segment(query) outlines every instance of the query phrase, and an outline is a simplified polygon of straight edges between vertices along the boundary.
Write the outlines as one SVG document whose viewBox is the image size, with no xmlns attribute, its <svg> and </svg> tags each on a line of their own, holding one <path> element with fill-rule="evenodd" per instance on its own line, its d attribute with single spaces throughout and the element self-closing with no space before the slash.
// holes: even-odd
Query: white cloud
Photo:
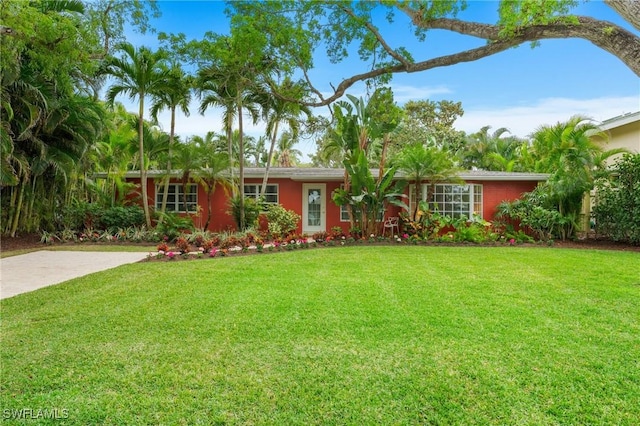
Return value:
<svg viewBox="0 0 640 426">
<path fill-rule="evenodd" d="M 638 111 L 640 107 L 638 96 L 611 97 L 588 99 L 546 98 L 528 105 L 517 105 L 494 107 L 465 108 L 465 114 L 455 122 L 455 127 L 468 133 L 473 133 L 488 125 L 494 130 L 503 127 L 508 128 L 513 136 L 526 137 L 542 125 L 552 125 L 560 121 L 564 121 L 577 114 L 587 116 L 598 122 L 626 113 Z M 190 117 L 185 117 L 181 112 L 177 112 L 176 125 L 176 133 L 184 139 L 189 136 L 197 135 L 204 136 L 208 131 L 223 132 L 222 109 L 209 108 L 204 116 L 198 113 L 199 103 L 195 101 L 190 105 Z M 436 93 L 450 93 L 450 90 L 443 86 L 430 87 L 404 86 L 393 86 L 395 98 L 398 103 L 412 99 L 425 99 Z M 265 134 L 265 122 L 260 122 L 255 126 L 245 115 L 244 126 L 245 134 L 257 138 Z M 315 152 L 315 142 L 304 140 L 297 146 L 306 156 Z M 164 131 L 168 132 L 170 124 L 170 113 L 164 110 L 158 117 Z M 123 99 L 128 110 L 135 111 L 137 107 L 134 103 Z M 323 108 L 315 112 L 327 116 L 327 111 Z"/>
<path fill-rule="evenodd" d="M 445 86 L 437 86 L 433 87 L 429 86 L 423 86 L 397 85 L 393 84 L 392 87 L 395 101 L 399 104 L 403 104 L 408 101 L 413 100 L 422 100 L 429 99 L 435 95 L 448 94 L 453 92 Z"/>
<path fill-rule="evenodd" d="M 511 134 L 521 137 L 527 136 L 543 125 L 551 125 L 567 120 L 574 115 L 583 115 L 599 122 L 625 113 L 638 111 L 640 107 L 640 98 L 633 96 L 627 97 L 612 97 L 588 99 L 546 98 L 530 105 L 507 106 L 494 108 L 477 108 L 465 109 L 465 114 L 455 122 L 455 127 L 468 133 L 476 132 L 485 126 L 490 125 L 494 130 L 503 127 L 509 129 Z"/>
<path fill-rule="evenodd" d="M 210 131 L 220 133 L 224 133 L 223 120 L 223 111 L 219 108 L 209 108 L 203 116 L 199 112 L 199 103 L 193 101 L 190 105 L 190 116 L 186 117 L 181 111 L 176 111 L 176 134 L 181 136 L 184 141 L 185 137 L 196 135 L 203 136 Z M 244 133 L 257 138 L 265 133 L 265 122 L 259 122 L 255 126 L 251 119 L 245 115 L 243 118 L 243 127 Z M 170 112 L 164 111 L 158 115 L 158 120 L 161 124 L 164 131 L 169 133 L 170 127 Z"/>
</svg>

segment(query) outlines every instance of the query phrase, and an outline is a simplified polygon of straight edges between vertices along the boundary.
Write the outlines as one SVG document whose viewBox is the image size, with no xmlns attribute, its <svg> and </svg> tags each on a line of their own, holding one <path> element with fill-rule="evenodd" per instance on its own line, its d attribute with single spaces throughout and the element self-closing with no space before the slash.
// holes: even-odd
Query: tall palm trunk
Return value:
<svg viewBox="0 0 640 426">
<path fill-rule="evenodd" d="M 272 137 L 271 143 L 269 151 L 267 163 L 260 194 L 260 197 L 264 197 L 266 192 L 266 188 L 268 181 L 269 174 L 274 152 L 275 146 L 278 130 L 279 123 L 276 122 Z"/>
<path fill-rule="evenodd" d="M 412 220 L 417 222 L 418 218 L 419 204 L 421 199 L 420 194 L 421 186 L 421 182 L 420 180 L 416 180 L 414 186 L 414 194 L 415 204 L 413 212 L 413 216 Z"/>
<path fill-rule="evenodd" d="M 142 198 L 146 224 L 148 228 L 151 228 L 151 223 L 150 212 L 148 202 L 146 165 L 144 159 L 144 142 L 143 125 L 144 103 L 144 98 L 145 94 L 143 90 L 139 94 L 140 99 L 139 106 L 139 119 L 138 128 L 139 146 L 140 168 L 141 188 Z"/>
<path fill-rule="evenodd" d="M 383 144 L 380 157 L 379 168 L 379 173 L 377 182 L 380 183 L 382 179 L 384 173 L 384 169 L 386 161 L 386 152 L 391 139 L 390 138 L 389 134 L 388 133 L 383 136 Z"/>
<path fill-rule="evenodd" d="M 208 186 L 209 190 L 207 192 L 208 206 L 207 204 L 208 210 L 207 219 L 204 228 L 205 231 L 209 230 L 208 229 L 211 217 L 213 205 L 212 204 L 212 196 L 215 189 L 215 182 L 214 181 L 211 185 Z"/>
<path fill-rule="evenodd" d="M 228 154 L 230 165 L 231 165 L 230 170 L 230 178 L 232 182 L 234 178 L 233 167 L 233 132 L 232 128 L 233 124 L 232 117 L 230 114 L 226 126 L 227 137 L 228 147 Z M 236 186 L 232 186 L 232 195 L 234 198 L 237 194 Z"/>
<path fill-rule="evenodd" d="M 239 135 L 239 193 L 240 225 L 242 229 L 246 228 L 245 220 L 244 195 L 244 159 L 243 126 L 242 108 L 242 104 L 240 100 L 238 100 L 238 113 Z"/>
<path fill-rule="evenodd" d="M 171 169 L 172 165 L 171 159 L 173 142 L 175 133 L 175 107 L 171 107 L 171 123 L 169 139 L 168 155 L 167 166 L 167 175 L 164 181 L 163 193 L 161 205 L 161 210 L 160 221 L 162 221 L 163 216 L 166 210 L 166 206 L 168 198 L 169 187 Z"/>
<path fill-rule="evenodd" d="M 25 182 L 21 181 L 19 184 L 18 196 L 15 208 L 14 213 L 13 219 L 10 231 L 10 236 L 15 237 L 20 217 L 20 212 L 21 212 L 24 193 Z"/>
</svg>

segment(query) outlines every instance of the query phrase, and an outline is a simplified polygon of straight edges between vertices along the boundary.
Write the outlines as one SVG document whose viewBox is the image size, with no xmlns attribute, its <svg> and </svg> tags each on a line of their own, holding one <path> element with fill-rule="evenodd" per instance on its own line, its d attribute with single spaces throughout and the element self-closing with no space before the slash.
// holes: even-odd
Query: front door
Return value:
<svg viewBox="0 0 640 426">
<path fill-rule="evenodd" d="M 302 232 L 310 234 L 317 232 L 325 231 L 326 215 L 325 202 L 326 204 L 326 184 L 303 184 L 302 209 L 303 212 L 302 217 L 303 226 L 302 227 Z"/>
</svg>

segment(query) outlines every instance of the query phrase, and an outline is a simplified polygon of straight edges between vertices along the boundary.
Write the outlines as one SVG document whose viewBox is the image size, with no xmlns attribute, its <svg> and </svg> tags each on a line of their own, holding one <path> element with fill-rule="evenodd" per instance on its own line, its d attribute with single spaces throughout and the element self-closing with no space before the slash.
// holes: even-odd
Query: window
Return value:
<svg viewBox="0 0 640 426">
<path fill-rule="evenodd" d="M 455 184 L 436 184 L 432 198 L 431 208 L 438 211 L 441 214 L 455 218 L 459 218 L 463 215 L 468 218 L 472 218 L 474 214 L 478 215 L 482 218 L 483 204 L 482 193 L 483 189 L 482 185 L 476 184 L 461 185 Z M 415 205 L 414 188 L 413 184 L 410 190 L 410 203 L 412 212 Z M 427 192 L 431 189 L 430 185 L 426 184 L 422 187 L 421 199 L 425 201 Z"/>
<path fill-rule="evenodd" d="M 166 208 L 166 212 L 196 212 L 198 204 L 197 201 L 197 184 L 187 184 L 187 195 L 185 200 L 182 184 L 173 183 L 168 185 L 168 194 Z M 161 208 L 164 191 L 164 185 L 156 185 L 156 210 L 160 210 Z"/>
<path fill-rule="evenodd" d="M 346 205 L 341 205 L 340 208 L 340 221 L 343 222 L 349 222 L 349 217 L 348 206 Z M 384 209 L 381 209 L 376 220 L 379 221 L 383 221 L 384 219 L 384 213 L 385 213 Z"/>
<path fill-rule="evenodd" d="M 348 207 L 347 205 L 341 205 L 340 208 L 340 221 L 343 222 L 348 222 L 350 221 Z"/>
<path fill-rule="evenodd" d="M 278 185 L 272 184 L 266 185 L 266 190 L 264 196 L 264 202 L 267 204 L 278 204 Z M 244 196 L 253 198 L 258 199 L 260 195 L 262 184 L 244 184 Z"/>
</svg>

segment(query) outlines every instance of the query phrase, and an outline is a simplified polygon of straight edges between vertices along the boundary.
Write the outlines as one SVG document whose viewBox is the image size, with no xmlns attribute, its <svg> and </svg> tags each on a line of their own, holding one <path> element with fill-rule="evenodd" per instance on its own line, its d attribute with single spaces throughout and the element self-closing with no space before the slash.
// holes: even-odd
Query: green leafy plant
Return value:
<svg viewBox="0 0 640 426">
<path fill-rule="evenodd" d="M 453 218 L 445 215 L 441 215 L 437 210 L 431 210 L 428 202 L 424 201 L 420 201 L 413 217 L 405 211 L 401 215 L 403 227 L 409 234 L 419 236 L 424 240 L 436 240 L 446 228 L 455 227 Z"/>
<path fill-rule="evenodd" d="M 41 231 L 40 236 L 40 241 L 45 244 L 52 244 L 56 242 L 56 241 L 60 241 L 60 237 L 54 232 L 45 231 Z"/>
<path fill-rule="evenodd" d="M 157 232 L 162 235 L 167 237 L 171 242 L 180 236 L 180 234 L 188 231 L 190 232 L 194 230 L 193 222 L 190 217 L 185 217 L 181 216 L 176 213 L 163 213 L 165 214 L 160 214 L 161 220 L 157 227 Z"/>
<path fill-rule="evenodd" d="M 103 206 L 95 203 L 81 202 L 75 202 L 77 203 L 72 203 L 62 208 L 58 220 L 58 229 L 70 229 L 78 231 L 87 228 L 102 228 L 102 216 L 104 212 Z"/>
<path fill-rule="evenodd" d="M 338 226 L 335 226 L 331 228 L 331 235 L 329 235 L 333 238 L 340 238 L 344 236 L 345 236 L 342 227 Z"/>
<path fill-rule="evenodd" d="M 406 181 L 394 181 L 396 169 L 392 167 L 385 170 L 381 168 L 379 177 L 375 178 L 372 173 L 365 152 L 361 150 L 355 150 L 353 158 L 343 160 L 344 166 L 350 180 L 348 188 L 337 188 L 332 195 L 333 201 L 339 206 L 347 206 L 352 213 L 352 230 L 357 228 L 360 232 L 358 237 L 378 232 L 379 224 L 378 217 L 390 204 L 407 209 L 407 205 L 400 200 L 407 197 L 403 192 Z M 358 234 L 355 230 L 352 235 Z"/>
<path fill-rule="evenodd" d="M 564 215 L 557 209 L 552 200 L 547 188 L 543 184 L 534 190 L 526 194 L 520 199 L 513 201 L 504 201 L 497 206 L 497 212 L 496 217 L 515 227 L 522 226 L 531 230 L 537 239 L 545 241 L 558 237 L 564 240 L 572 236 L 576 226 L 577 216 L 575 212 L 571 211 Z"/>
<path fill-rule="evenodd" d="M 243 203 L 240 195 L 230 198 L 229 205 L 230 209 L 229 212 L 232 216 L 237 226 L 238 230 L 245 230 L 249 228 L 254 228 L 258 226 L 258 220 L 262 210 L 262 203 L 255 199 L 256 198 L 245 197 Z M 241 214 L 242 210 L 241 205 L 244 204 L 244 215 Z M 244 222 L 241 223 L 241 216 L 244 216 Z"/>
<path fill-rule="evenodd" d="M 615 164 L 614 179 L 599 182 L 597 186 L 597 204 L 594 209 L 594 218 L 597 232 L 606 236 L 615 241 L 622 241 L 640 246 L 640 154 L 633 155 L 627 154 Z"/>
<path fill-rule="evenodd" d="M 286 235 L 292 232 L 295 232 L 302 217 L 293 211 L 285 209 L 281 204 L 268 205 L 266 216 L 268 223 L 268 230 L 271 235 Z"/>
<path fill-rule="evenodd" d="M 105 210 L 101 214 L 97 216 L 98 221 L 97 225 L 103 229 L 108 230 L 115 230 L 119 228 L 123 228 L 135 226 L 141 226 L 145 224 L 145 218 L 143 209 L 138 206 L 125 206 L 127 207 L 118 206 L 116 207 L 111 207 Z"/>
</svg>

